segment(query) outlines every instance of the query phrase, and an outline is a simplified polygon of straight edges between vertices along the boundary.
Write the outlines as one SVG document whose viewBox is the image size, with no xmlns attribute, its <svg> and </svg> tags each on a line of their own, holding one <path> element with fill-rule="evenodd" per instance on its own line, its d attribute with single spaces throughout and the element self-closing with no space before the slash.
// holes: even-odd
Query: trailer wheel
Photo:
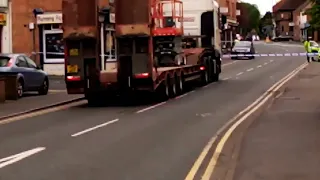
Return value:
<svg viewBox="0 0 320 180">
<path fill-rule="evenodd" d="M 209 84 L 210 79 L 208 70 L 208 66 L 205 66 L 205 70 L 202 71 L 201 78 L 201 84 L 204 86 L 208 84 Z"/>
<path fill-rule="evenodd" d="M 171 80 L 171 84 L 170 82 L 171 88 L 170 86 L 171 90 L 170 97 L 173 98 L 177 96 L 179 91 L 178 88 L 179 90 L 179 81 L 177 81 L 177 75 L 175 75 Z"/>
<path fill-rule="evenodd" d="M 179 77 L 177 74 L 176 79 L 177 93 L 177 95 L 181 95 L 184 91 L 184 82 L 183 75 L 182 73 Z"/>
</svg>

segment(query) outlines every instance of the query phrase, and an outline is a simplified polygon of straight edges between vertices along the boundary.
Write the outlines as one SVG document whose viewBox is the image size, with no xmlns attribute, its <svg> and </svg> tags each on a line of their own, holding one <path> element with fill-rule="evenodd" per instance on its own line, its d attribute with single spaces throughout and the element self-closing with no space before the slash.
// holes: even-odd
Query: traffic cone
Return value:
<svg viewBox="0 0 320 180">
<path fill-rule="evenodd" d="M 269 43 L 270 42 L 272 41 L 270 39 L 269 36 L 267 36 L 265 42 Z"/>
</svg>

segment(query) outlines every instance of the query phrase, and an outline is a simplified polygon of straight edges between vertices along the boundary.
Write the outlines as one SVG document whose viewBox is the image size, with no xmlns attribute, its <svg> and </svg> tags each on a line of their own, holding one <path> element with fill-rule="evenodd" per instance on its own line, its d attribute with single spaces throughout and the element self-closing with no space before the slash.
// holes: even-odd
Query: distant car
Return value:
<svg viewBox="0 0 320 180">
<path fill-rule="evenodd" d="M 285 35 L 287 36 L 283 35 L 281 35 L 277 37 L 274 37 L 272 40 L 276 42 L 285 41 L 293 41 L 293 39 L 294 41 L 293 36 L 291 36 Z"/>
<path fill-rule="evenodd" d="M 49 81 L 47 73 L 42 70 L 38 67 L 34 61 L 27 56 L 23 54 L 0 54 L 0 74 L 13 73 L 17 73 L 18 82 L 17 93 L 18 97 L 22 97 L 24 93 L 24 92 L 31 91 L 36 91 L 41 95 L 47 95 L 48 93 L 49 85 Z"/>
<path fill-rule="evenodd" d="M 255 49 L 253 45 L 253 42 L 249 41 L 238 41 L 240 42 L 236 42 L 233 48 L 232 47 L 231 55 L 240 55 L 243 57 L 231 57 L 231 59 L 246 58 L 253 59 L 255 58 L 254 53 L 255 55 Z"/>
</svg>

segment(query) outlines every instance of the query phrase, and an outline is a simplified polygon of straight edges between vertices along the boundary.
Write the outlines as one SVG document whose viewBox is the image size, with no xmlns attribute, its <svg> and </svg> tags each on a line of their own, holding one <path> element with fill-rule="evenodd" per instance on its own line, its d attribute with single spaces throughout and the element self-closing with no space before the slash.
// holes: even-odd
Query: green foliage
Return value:
<svg viewBox="0 0 320 180">
<path fill-rule="evenodd" d="M 241 12 L 243 16 L 245 13 L 245 19 L 242 19 L 240 23 L 241 28 L 246 32 L 249 32 L 253 30 L 257 31 L 259 29 L 260 15 L 261 17 L 260 11 L 259 11 L 257 6 L 253 4 L 243 2 L 240 4 L 242 4 L 244 8 L 244 12 Z"/>
<path fill-rule="evenodd" d="M 310 9 L 306 11 L 306 14 L 311 16 L 311 21 L 309 22 L 312 27 L 313 28 L 317 29 L 320 28 L 320 0 L 309 0 L 313 3 L 314 3 Z"/>
<path fill-rule="evenodd" d="M 259 29 L 261 33 L 265 36 L 270 36 L 272 35 L 270 29 L 266 28 L 268 25 L 269 27 L 272 26 L 273 28 L 273 16 L 271 12 L 267 12 L 260 20 Z"/>
</svg>

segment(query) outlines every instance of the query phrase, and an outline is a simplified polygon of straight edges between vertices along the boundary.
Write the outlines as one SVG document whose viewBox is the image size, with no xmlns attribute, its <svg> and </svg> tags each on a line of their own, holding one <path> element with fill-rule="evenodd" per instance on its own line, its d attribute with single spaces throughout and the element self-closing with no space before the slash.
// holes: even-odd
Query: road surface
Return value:
<svg viewBox="0 0 320 180">
<path fill-rule="evenodd" d="M 156 180 L 173 180 L 184 179 L 201 152 L 210 139 L 223 125 L 257 98 L 276 82 L 305 62 L 305 58 L 299 57 L 261 57 L 254 60 L 241 60 L 224 66 L 220 82 L 192 91 L 184 96 L 153 107 L 144 106 L 128 107 L 109 107 L 101 108 L 75 107 L 6 124 L 0 126 L 0 179 L 16 180 L 27 179 L 38 180 L 42 179 L 51 180 L 66 180 L 75 179 L 79 180 L 98 179 L 131 180 L 151 179 Z M 257 42 L 256 47 L 258 53 L 274 53 L 303 52 L 301 46 L 286 46 Z M 201 177 L 201 168 L 196 175 L 196 179 Z"/>
</svg>

